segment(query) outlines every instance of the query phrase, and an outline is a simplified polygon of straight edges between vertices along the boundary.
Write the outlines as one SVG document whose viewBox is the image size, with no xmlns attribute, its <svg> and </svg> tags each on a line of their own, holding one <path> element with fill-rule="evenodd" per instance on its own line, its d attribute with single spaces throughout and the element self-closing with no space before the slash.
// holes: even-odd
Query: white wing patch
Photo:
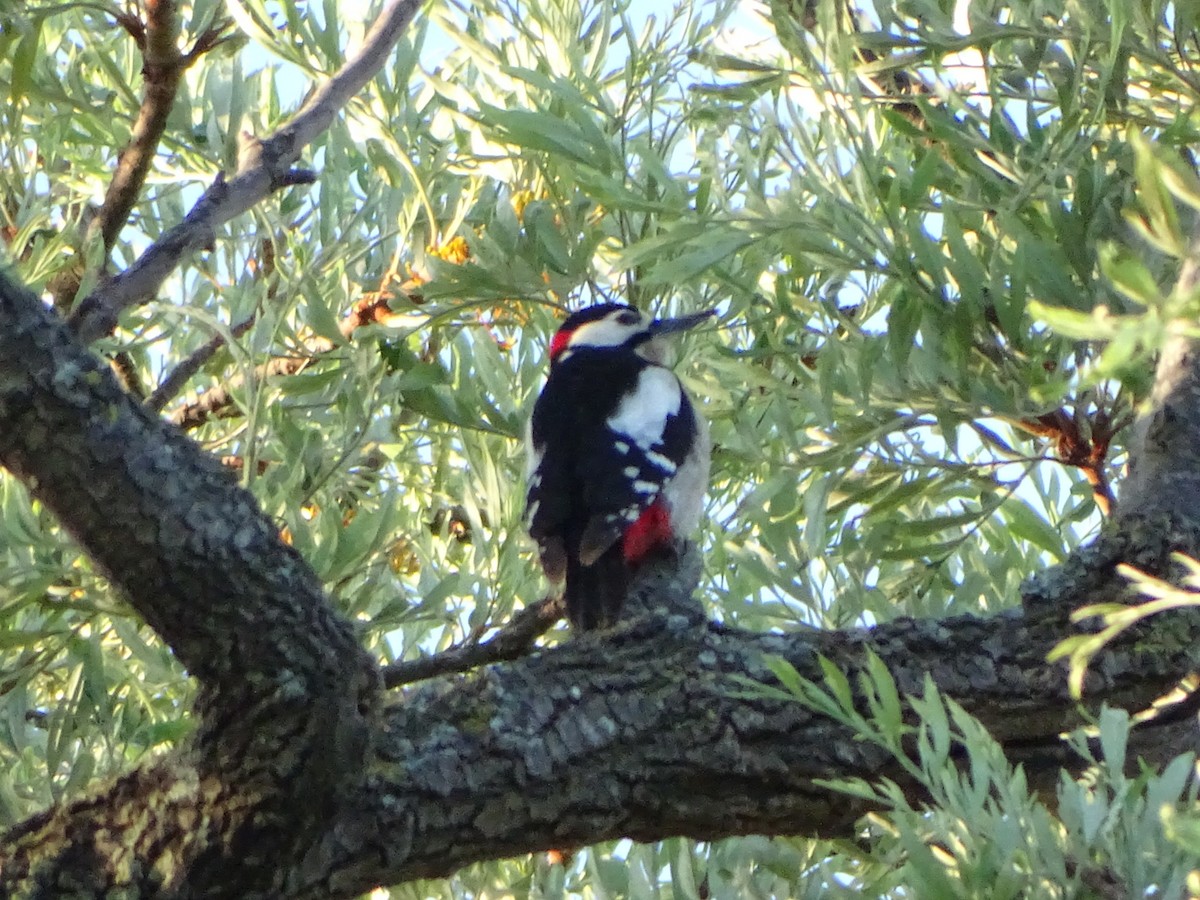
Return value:
<svg viewBox="0 0 1200 900">
<path fill-rule="evenodd" d="M 648 366 L 640 372 L 636 388 L 624 397 L 614 414 L 607 420 L 607 424 L 616 434 L 631 438 L 644 452 L 661 442 L 668 418 L 679 413 L 682 401 L 682 389 L 678 380 L 669 370 L 656 366 Z"/>
<path fill-rule="evenodd" d="M 532 486 L 540 481 L 538 470 L 544 457 L 545 447 L 534 444 L 532 433 L 532 416 L 526 422 L 524 436 L 526 455 L 526 467 L 525 471 L 527 486 Z"/>
</svg>

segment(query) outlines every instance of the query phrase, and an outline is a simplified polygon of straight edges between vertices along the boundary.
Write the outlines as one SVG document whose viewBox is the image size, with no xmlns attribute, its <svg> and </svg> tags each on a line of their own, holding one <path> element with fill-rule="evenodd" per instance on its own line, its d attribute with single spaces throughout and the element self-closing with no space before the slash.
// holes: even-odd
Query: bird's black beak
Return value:
<svg viewBox="0 0 1200 900">
<path fill-rule="evenodd" d="M 648 328 L 651 335 L 655 337 L 662 335 L 676 333 L 689 330 L 704 321 L 716 314 L 716 310 L 712 309 L 680 317 L 656 319 L 651 322 Z"/>
</svg>

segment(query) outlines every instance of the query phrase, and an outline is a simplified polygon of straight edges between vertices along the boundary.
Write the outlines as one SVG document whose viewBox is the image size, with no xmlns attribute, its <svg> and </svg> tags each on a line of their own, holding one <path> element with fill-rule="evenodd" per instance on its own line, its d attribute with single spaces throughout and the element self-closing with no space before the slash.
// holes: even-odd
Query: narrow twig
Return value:
<svg viewBox="0 0 1200 900">
<path fill-rule="evenodd" d="M 99 268 L 104 269 L 118 237 L 140 195 L 166 125 L 178 88 L 180 69 L 176 44 L 180 32 L 175 0 L 162 0 L 148 5 L 144 21 L 132 12 L 113 12 L 116 22 L 132 39 L 143 57 L 144 94 L 128 142 L 119 153 L 115 171 L 105 193 L 104 199 L 89 223 L 83 244 L 84 248 L 99 237 L 104 251 Z M 85 275 L 84 253 L 80 253 L 55 274 L 49 284 L 56 308 L 65 313 L 75 299 Z"/>
<path fill-rule="evenodd" d="M 292 169 L 304 148 L 329 127 L 338 111 L 378 72 L 422 4 L 424 0 L 389 0 L 366 36 L 362 47 L 334 76 L 319 86 L 290 121 L 260 142 L 253 142 L 240 157 L 238 171 L 228 180 L 221 172 L 181 223 L 164 233 L 124 272 L 102 285 L 79 304 L 71 318 L 71 326 L 88 343 L 112 331 L 120 312 L 152 297 L 185 256 L 212 244 L 217 227 L 255 206 L 284 185 L 308 182 L 311 174 Z"/>
<path fill-rule="evenodd" d="M 1106 464 L 1111 440 L 1125 423 L 1121 420 L 1112 421 L 1105 410 L 1099 408 L 1090 421 L 1090 438 L 1084 435 L 1078 421 L 1064 409 L 1058 409 L 1033 418 L 1014 420 L 1013 424 L 1028 433 L 1053 441 L 1057 462 L 1079 469 L 1092 488 L 1094 502 L 1104 516 L 1112 516 L 1116 500 L 1106 470 Z"/>
<path fill-rule="evenodd" d="M 110 362 L 124 390 L 136 399 L 140 400 L 145 397 L 145 392 L 137 372 L 137 368 L 131 356 L 126 352 L 122 351 L 113 355 Z"/>
<path fill-rule="evenodd" d="M 129 141 L 120 153 L 115 173 L 106 192 L 104 202 L 89 228 L 89 236 L 99 233 L 103 241 L 106 259 L 140 195 L 173 106 L 183 68 L 177 44 L 180 32 L 177 4 L 172 0 L 161 0 L 145 5 L 145 20 L 140 22 L 129 15 L 117 19 L 134 38 L 143 54 L 144 95 Z"/>
<path fill-rule="evenodd" d="M 221 415 L 233 405 L 234 392 L 243 385 L 243 379 L 238 377 L 225 384 L 219 385 L 203 393 L 195 400 L 187 403 L 175 410 L 169 417 L 172 423 L 184 429 L 192 429 L 205 423 L 209 418 Z M 317 356 L 333 347 L 328 341 L 321 340 L 320 346 L 307 355 L 279 356 L 255 367 L 254 376 L 256 381 L 263 381 L 277 377 L 295 374 L 308 365 Z"/>
<path fill-rule="evenodd" d="M 393 688 L 441 675 L 464 672 L 479 666 L 520 657 L 528 652 L 537 638 L 550 629 L 563 616 L 559 598 L 547 596 L 533 603 L 516 614 L 487 642 L 462 644 L 433 656 L 394 663 L 382 669 L 385 687 Z"/>
<path fill-rule="evenodd" d="M 134 41 L 139 50 L 144 51 L 146 47 L 146 27 L 142 20 L 131 12 L 111 12 L 116 21 Z"/>
<path fill-rule="evenodd" d="M 205 54 L 231 39 L 231 30 L 234 24 L 233 20 L 229 18 L 224 18 L 214 22 L 205 29 L 197 38 L 188 52 L 182 55 L 182 63 L 185 68 L 189 67 L 198 59 Z"/>
<path fill-rule="evenodd" d="M 218 334 L 192 353 L 177 365 L 159 385 L 145 402 L 146 407 L 158 412 L 182 390 L 184 386 L 215 353 L 226 344 L 226 335 Z M 256 316 L 252 313 L 249 317 L 231 328 L 230 333 L 233 338 L 238 338 L 247 332 L 254 324 Z"/>
<path fill-rule="evenodd" d="M 1098 404 L 1090 423 L 1091 441 L 1086 463 L 1080 467 L 1092 488 L 1094 501 L 1104 516 L 1109 517 L 1114 513 L 1116 499 L 1109 481 L 1106 465 L 1108 458 L 1111 442 L 1117 431 L 1114 427 L 1114 422 L 1108 410 Z"/>
<path fill-rule="evenodd" d="M 198 427 L 214 416 L 220 416 L 233 405 L 233 394 L 243 383 L 243 378 L 235 377 L 227 383 L 216 386 L 175 410 L 169 418 L 173 423 L 185 429 Z M 315 340 L 307 355 L 275 357 L 255 367 L 254 378 L 259 381 L 298 373 L 315 358 L 332 350 L 337 345 L 326 339 Z M 351 312 L 339 325 L 340 332 L 347 339 L 362 326 L 378 322 L 385 322 L 391 313 L 387 303 L 388 294 L 381 292 L 366 297 L 355 305 Z"/>
<path fill-rule="evenodd" d="M 238 455 L 225 455 L 218 458 L 221 465 L 233 471 L 240 472 L 244 471 L 246 464 L 246 457 Z M 254 463 L 256 473 L 261 476 L 267 471 L 272 464 L 272 460 L 256 459 Z"/>
<path fill-rule="evenodd" d="M 128 142 L 120 152 L 115 171 L 106 191 L 104 200 L 89 224 L 84 246 L 99 238 L 105 251 L 99 267 L 105 268 L 117 240 L 142 192 L 172 111 L 183 72 L 199 57 L 224 41 L 231 21 L 225 20 L 207 29 L 185 57 L 177 48 L 180 31 L 177 0 L 158 0 L 145 5 L 145 21 L 131 12 L 110 12 L 120 27 L 129 34 L 142 54 L 144 93 Z M 77 294 L 86 271 L 79 256 L 51 281 L 56 308 L 66 310 Z"/>
<path fill-rule="evenodd" d="M 1110 517 L 1114 510 L 1116 499 L 1106 474 L 1102 466 L 1087 465 L 1080 467 L 1082 473 L 1092 488 L 1093 500 L 1103 516 Z"/>
</svg>

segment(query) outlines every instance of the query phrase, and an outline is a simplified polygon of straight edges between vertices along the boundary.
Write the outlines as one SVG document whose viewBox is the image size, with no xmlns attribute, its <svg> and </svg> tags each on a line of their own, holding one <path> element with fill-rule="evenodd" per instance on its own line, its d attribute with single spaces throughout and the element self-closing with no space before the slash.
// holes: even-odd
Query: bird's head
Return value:
<svg viewBox="0 0 1200 900">
<path fill-rule="evenodd" d="M 581 349 L 622 349 L 637 353 L 652 362 L 665 365 L 668 349 L 666 341 L 659 338 L 690 329 L 714 314 L 714 309 L 675 318 L 654 319 L 626 304 L 605 303 L 591 306 L 574 313 L 565 320 L 551 340 L 549 354 L 552 365 L 565 359 L 571 352 Z"/>
</svg>

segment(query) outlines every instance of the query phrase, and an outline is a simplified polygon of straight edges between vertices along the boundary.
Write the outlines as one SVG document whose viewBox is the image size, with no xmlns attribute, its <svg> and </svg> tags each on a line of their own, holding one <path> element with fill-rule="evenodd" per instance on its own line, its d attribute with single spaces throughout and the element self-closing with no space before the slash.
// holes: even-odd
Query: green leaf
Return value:
<svg viewBox="0 0 1200 900">
<path fill-rule="evenodd" d="M 571 274 L 575 268 L 570 248 L 555 222 L 554 212 L 545 204 L 535 202 L 529 204 L 525 212 L 525 224 L 527 229 L 532 232 L 538 247 L 543 253 L 542 258 L 548 266 L 561 274 Z"/>
<path fill-rule="evenodd" d="M 607 168 L 608 155 L 584 134 L 576 124 L 542 112 L 522 109 L 503 109 L 483 102 L 475 118 L 483 126 L 493 131 L 498 139 L 520 147 L 564 157 L 573 162 L 604 172 Z"/>
<path fill-rule="evenodd" d="M 1113 338 L 1119 331 L 1123 323 L 1123 317 L 1112 316 L 1107 308 L 1100 308 L 1089 313 L 1080 312 L 1062 307 L 1049 306 L 1032 300 L 1028 305 L 1031 313 L 1061 336 L 1086 340 L 1105 340 Z"/>
<path fill-rule="evenodd" d="M 1026 541 L 1056 558 L 1062 558 L 1064 554 L 1063 537 L 1043 518 L 1035 512 L 1023 499 L 1012 497 L 1001 506 L 1000 510 L 1013 536 Z"/>
<path fill-rule="evenodd" d="M 1161 306 L 1162 293 L 1157 283 L 1141 259 L 1127 249 L 1114 244 L 1107 244 L 1100 249 L 1101 270 L 1117 289 L 1134 301 L 1147 308 L 1156 308 Z"/>
<path fill-rule="evenodd" d="M 1130 723 L 1128 714 L 1123 710 L 1106 707 L 1101 710 L 1099 734 L 1101 747 L 1105 763 L 1113 772 L 1119 773 L 1124 771 L 1126 754 L 1126 749 Z"/>
<path fill-rule="evenodd" d="M 873 653 L 868 653 L 866 661 L 866 668 L 863 679 L 865 686 L 868 690 L 868 697 L 871 713 L 883 735 L 898 741 L 905 730 L 903 719 L 903 710 L 898 691 L 890 672 L 879 657 Z"/>
<path fill-rule="evenodd" d="M 19 38 L 11 58 L 10 102 L 15 105 L 21 102 L 31 88 L 34 71 L 40 48 L 44 20 L 43 16 L 34 16 L 27 20 L 30 29 Z"/>
<path fill-rule="evenodd" d="M 797 698 L 804 696 L 804 682 L 795 668 L 791 663 L 779 656 L 770 655 L 765 657 L 763 661 L 767 668 L 779 681 L 787 691 Z"/>
<path fill-rule="evenodd" d="M 897 365 L 902 367 L 910 354 L 922 315 L 921 300 L 915 295 L 905 289 L 895 296 L 887 315 L 887 333 L 889 350 Z"/>
</svg>

